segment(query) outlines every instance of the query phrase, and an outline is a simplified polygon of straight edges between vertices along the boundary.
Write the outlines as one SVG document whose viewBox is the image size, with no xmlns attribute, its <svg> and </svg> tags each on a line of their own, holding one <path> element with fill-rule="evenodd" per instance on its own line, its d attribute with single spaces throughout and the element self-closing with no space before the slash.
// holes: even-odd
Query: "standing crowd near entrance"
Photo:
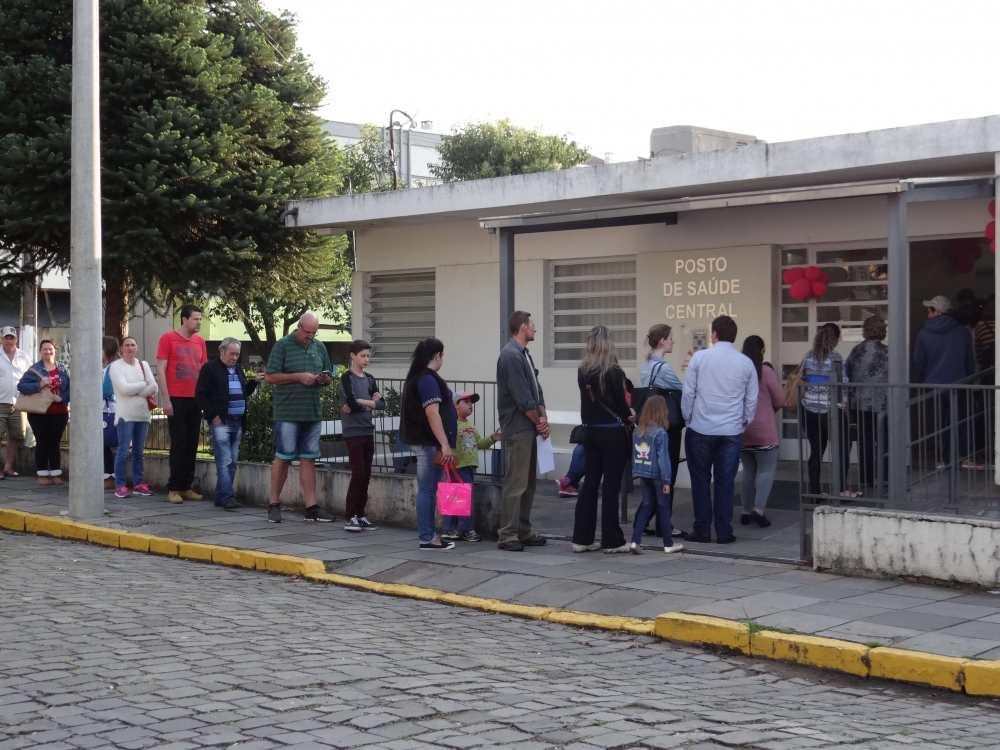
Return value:
<svg viewBox="0 0 1000 750">
<path fill-rule="evenodd" d="M 886 409 L 888 358 L 885 321 L 873 314 L 862 323 L 863 339 L 844 361 L 836 350 L 842 333 L 835 323 L 823 325 L 794 373 L 802 397 L 783 391 L 760 336 L 750 334 L 736 350 L 737 323 L 724 314 L 711 323 L 711 347 L 693 353 L 682 380 L 665 359 L 675 344 L 671 326 L 657 323 L 648 331 L 639 387 L 634 387 L 619 364 L 612 332 L 602 324 L 591 328 L 577 373 L 581 422 L 573 431 L 574 451 L 567 476 L 558 480 L 560 496 L 577 497 L 572 540 L 573 552 L 642 553 L 642 534 L 660 534 L 665 554 L 685 549 L 680 540 L 732 544 L 735 483 L 741 465 L 741 525 L 771 526 L 765 513 L 777 466 L 779 442 L 775 414 L 783 408 L 796 412 L 809 445 L 808 492 L 820 495 L 821 460 L 838 419 L 840 488 L 846 486 L 853 423 L 858 434 L 860 493 L 844 489 L 840 495 L 855 497 L 876 482 L 878 415 Z M 318 316 L 305 312 L 294 331 L 275 342 L 264 372 L 249 378 L 239 365 L 241 342 L 226 337 L 212 362 L 200 335 L 202 309 L 190 304 L 180 309 L 180 329 L 163 334 L 158 344 L 156 378 L 148 363 L 138 358 L 135 338 L 104 337 L 104 482 L 120 498 L 153 495 L 144 478 L 144 446 L 158 394 L 170 435 L 168 503 L 203 499 L 192 487 L 203 418 L 210 427 L 216 470 L 215 505 L 225 511 L 240 508 L 233 491 L 248 401 L 261 381 L 272 385 L 274 449 L 267 520 L 282 522 L 280 497 L 291 464 L 297 461 L 307 522 L 335 521 L 316 501 L 316 468 L 322 431 L 321 389 L 335 382 L 328 350 L 317 338 Z M 544 394 L 529 348 L 537 329 L 530 313 L 517 310 L 509 320 L 510 338 L 497 359 L 497 402 L 500 430 L 482 437 L 470 419 L 480 394 L 452 391 L 441 376 L 445 346 L 433 337 L 417 343 L 401 393 L 400 438 L 417 455 L 417 540 L 421 549 L 450 551 L 458 541 L 479 542 L 471 503 L 441 515 L 442 534 L 437 533 L 437 500 L 453 479 L 470 498 L 479 453 L 503 440 L 503 479 L 498 548 L 513 552 L 547 543 L 531 526 L 540 445 L 551 436 Z M 69 417 L 70 373 L 56 358 L 56 343 L 43 339 L 36 363 L 17 346 L 17 331 L 4 327 L 0 360 L 0 435 L 8 441 L 3 477 L 16 476 L 12 465 L 20 442 L 34 439 L 38 484 L 62 485 L 61 442 Z M 956 310 L 944 295 L 923 302 L 929 319 L 915 341 L 914 372 L 926 383 L 954 383 L 992 365 L 994 354 L 994 297 L 978 302 L 970 290 L 962 290 Z M 374 413 L 387 407 L 376 380 L 367 370 L 373 348 L 367 341 L 350 344 L 350 363 L 337 380 L 342 431 L 351 470 L 344 529 L 353 533 L 377 530 L 365 515 L 375 449 Z M 670 522 L 683 439 L 695 517 L 690 534 Z M 630 540 L 619 523 L 619 496 L 623 483 L 638 478 L 642 494 Z M 834 404 L 831 381 L 862 383 Z M 947 465 L 949 450 L 947 431 L 937 444 L 939 470 Z M 940 399 L 935 418 L 947 420 L 948 400 Z M 976 459 L 965 459 L 962 469 L 984 468 Z M 130 457 L 132 488 L 126 483 Z"/>
</svg>

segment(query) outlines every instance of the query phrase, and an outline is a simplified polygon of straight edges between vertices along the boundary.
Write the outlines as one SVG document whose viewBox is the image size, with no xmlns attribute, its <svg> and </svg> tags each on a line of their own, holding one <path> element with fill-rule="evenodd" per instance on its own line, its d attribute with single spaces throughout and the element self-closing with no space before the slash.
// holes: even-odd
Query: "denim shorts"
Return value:
<svg viewBox="0 0 1000 750">
<path fill-rule="evenodd" d="M 321 422 L 298 422 L 276 421 L 273 425 L 276 449 L 275 454 L 277 458 L 285 460 L 300 459 L 315 459 L 320 457 L 320 450 Z"/>
</svg>

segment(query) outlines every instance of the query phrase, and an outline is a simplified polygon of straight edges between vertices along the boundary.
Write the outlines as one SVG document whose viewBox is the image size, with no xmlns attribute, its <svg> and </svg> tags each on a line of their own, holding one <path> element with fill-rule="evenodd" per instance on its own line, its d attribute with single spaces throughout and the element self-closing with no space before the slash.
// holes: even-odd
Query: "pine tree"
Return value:
<svg viewBox="0 0 1000 750">
<path fill-rule="evenodd" d="M 246 33 L 253 20 L 239 21 L 241 5 L 260 13 L 253 0 L 101 0 L 101 109 L 103 265 L 106 288 L 106 332 L 123 335 L 129 311 L 139 297 L 158 309 L 178 298 L 226 297 L 253 286 L 281 265 L 294 270 L 293 255 L 324 250 L 335 255 L 336 242 L 282 229 L 277 220 L 287 198 L 334 193 L 339 185 L 337 152 L 324 145 L 318 119 L 312 114 L 322 97 L 322 88 L 294 47 L 290 18 L 280 20 L 293 63 L 274 64 L 274 50 L 263 36 Z M 72 4 L 63 0 L 0 0 L 0 251 L 8 268 L 28 249 L 42 268 L 69 266 L 69 185 L 71 20 Z"/>
</svg>

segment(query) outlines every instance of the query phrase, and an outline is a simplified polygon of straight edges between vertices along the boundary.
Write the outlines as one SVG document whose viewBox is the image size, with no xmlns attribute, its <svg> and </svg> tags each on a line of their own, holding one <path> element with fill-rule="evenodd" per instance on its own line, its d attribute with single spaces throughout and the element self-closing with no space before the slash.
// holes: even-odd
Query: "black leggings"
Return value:
<svg viewBox="0 0 1000 750">
<path fill-rule="evenodd" d="M 810 447 L 810 455 L 808 461 L 808 473 L 810 489 L 810 494 L 818 495 L 821 491 L 820 486 L 821 461 L 830 437 L 829 413 L 815 413 L 803 408 L 806 434 Z M 841 456 L 840 465 L 836 468 L 840 471 L 841 489 L 847 489 L 847 468 L 849 460 L 851 443 L 848 423 L 845 413 L 837 407 L 836 412 L 840 420 Z"/>
<path fill-rule="evenodd" d="M 61 451 L 60 442 L 68 421 L 68 414 L 41 414 L 27 413 L 28 421 L 34 433 L 36 442 L 35 453 L 36 471 L 60 471 Z"/>
<path fill-rule="evenodd" d="M 629 436 L 621 426 L 612 427 L 587 427 L 585 445 L 585 477 L 576 502 L 573 542 L 577 544 L 590 545 L 595 539 L 599 488 L 603 483 L 601 507 L 602 548 L 619 548 L 627 542 L 618 521 L 619 501 L 622 480 L 631 452 L 631 442 Z"/>
</svg>

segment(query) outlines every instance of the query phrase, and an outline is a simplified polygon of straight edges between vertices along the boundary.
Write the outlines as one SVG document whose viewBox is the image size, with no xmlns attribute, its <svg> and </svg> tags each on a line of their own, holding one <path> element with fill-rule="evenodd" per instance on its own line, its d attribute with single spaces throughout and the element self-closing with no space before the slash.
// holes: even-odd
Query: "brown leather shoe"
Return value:
<svg viewBox="0 0 1000 750">
<path fill-rule="evenodd" d="M 183 499 L 195 501 L 199 501 L 203 499 L 203 495 L 199 494 L 192 489 L 189 489 L 179 493 Z"/>
<path fill-rule="evenodd" d="M 49 486 L 51 483 L 49 476 L 44 476 L 40 475 L 37 477 L 39 486 Z"/>
<path fill-rule="evenodd" d="M 174 491 L 168 492 L 168 502 L 175 504 L 179 504 L 183 503 L 184 499 L 180 493 Z"/>
<path fill-rule="evenodd" d="M 115 484 L 115 480 L 113 476 L 105 479 L 104 482 L 104 489 L 116 489 Z"/>
</svg>

